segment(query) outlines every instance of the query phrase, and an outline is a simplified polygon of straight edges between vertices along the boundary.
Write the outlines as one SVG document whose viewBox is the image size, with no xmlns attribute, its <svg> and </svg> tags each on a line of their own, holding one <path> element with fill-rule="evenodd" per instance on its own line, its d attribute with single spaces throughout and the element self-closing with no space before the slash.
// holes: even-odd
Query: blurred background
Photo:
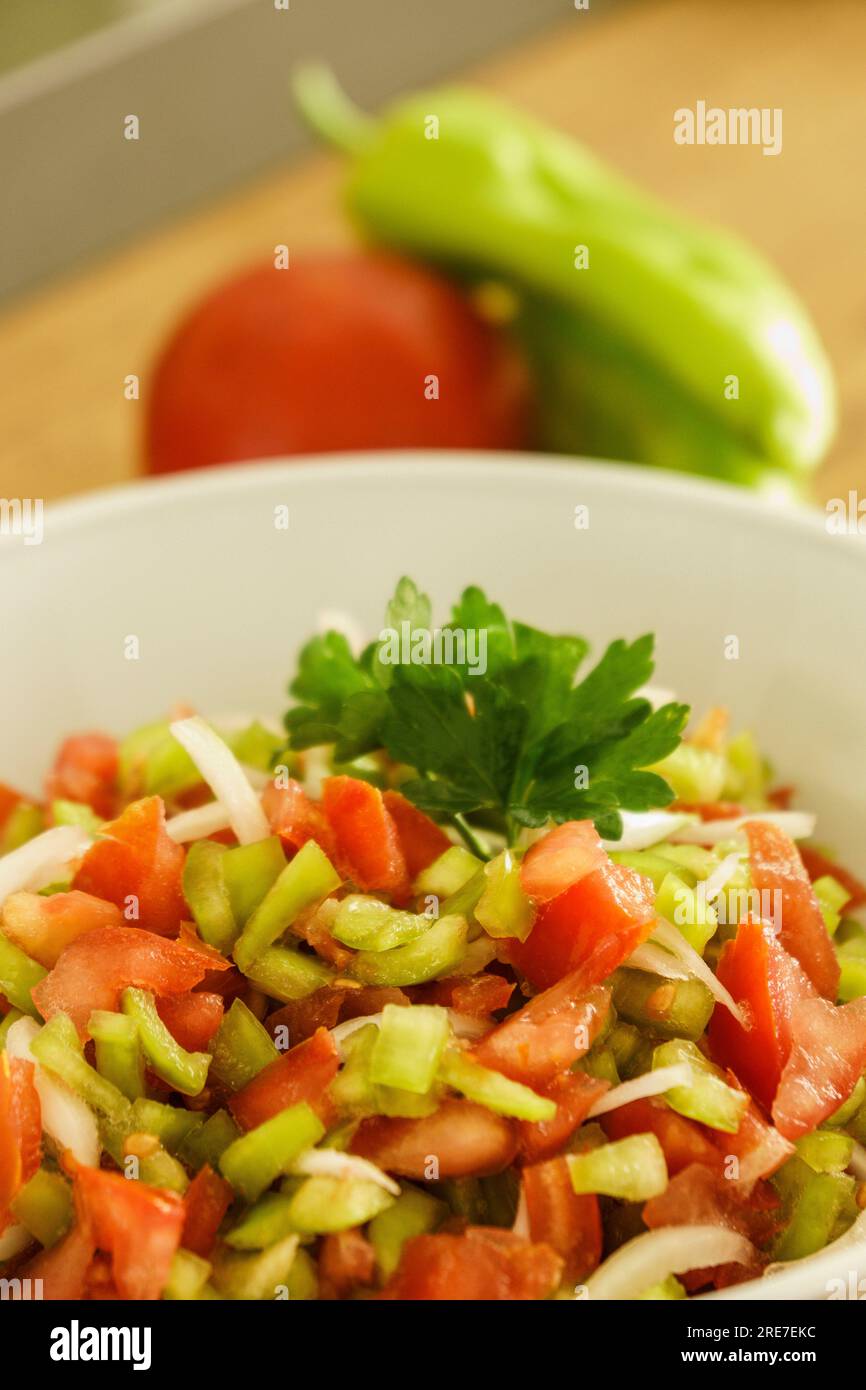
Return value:
<svg viewBox="0 0 866 1390">
<path fill-rule="evenodd" d="M 345 160 L 325 150 L 300 120 L 289 92 L 289 75 L 310 58 L 327 62 L 354 100 L 369 111 L 426 84 L 460 80 L 496 95 L 578 140 L 671 207 L 740 233 L 782 273 L 806 307 L 829 354 L 838 389 L 840 425 L 813 478 L 812 497 L 820 503 L 866 484 L 861 438 L 866 417 L 866 200 L 861 135 L 866 115 L 866 5 L 856 0 L 619 0 L 458 0 L 30 0 L 3 0 L 0 10 L 0 165 L 5 205 L 0 247 L 0 495 L 53 498 L 130 479 L 144 469 L 158 364 L 183 318 L 208 293 L 252 263 L 274 264 L 275 248 L 286 245 L 294 269 L 308 253 L 331 254 L 360 244 L 344 207 Z M 780 108 L 784 114 L 783 152 L 769 159 L 753 146 L 678 145 L 672 137 L 673 112 L 702 100 L 720 107 Z M 546 443 L 516 426 L 468 443 Z M 490 348 L 480 341 L 473 368 Z M 482 305 L 485 321 L 503 314 Z"/>
</svg>

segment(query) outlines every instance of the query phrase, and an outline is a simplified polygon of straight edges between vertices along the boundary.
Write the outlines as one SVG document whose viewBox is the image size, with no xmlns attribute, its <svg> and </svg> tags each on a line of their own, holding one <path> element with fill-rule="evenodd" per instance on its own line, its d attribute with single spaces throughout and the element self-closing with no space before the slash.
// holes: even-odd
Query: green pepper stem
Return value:
<svg viewBox="0 0 866 1390">
<path fill-rule="evenodd" d="M 473 827 L 469 825 L 462 814 L 458 813 L 453 816 L 453 822 L 467 846 L 476 856 L 486 862 L 490 861 L 493 856 L 489 847 Z"/>
<path fill-rule="evenodd" d="M 324 64 L 310 63 L 297 68 L 291 80 L 291 89 L 298 110 L 310 128 L 327 141 L 348 153 L 356 153 L 364 147 L 373 123 L 348 97 L 338 82 L 332 70 Z"/>
</svg>

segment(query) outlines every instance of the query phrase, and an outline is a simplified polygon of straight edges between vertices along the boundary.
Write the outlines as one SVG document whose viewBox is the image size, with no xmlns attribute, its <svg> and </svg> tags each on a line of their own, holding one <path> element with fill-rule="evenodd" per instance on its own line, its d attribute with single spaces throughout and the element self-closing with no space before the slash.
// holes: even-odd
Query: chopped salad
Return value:
<svg viewBox="0 0 866 1390">
<path fill-rule="evenodd" d="M 677 1299 L 737 1284 L 866 1233 L 866 887 L 813 841 L 814 817 L 793 807 L 748 733 L 732 734 L 720 708 L 689 724 L 687 707 L 652 694 L 652 638 L 613 642 L 584 676 L 587 643 L 513 622 L 476 587 L 462 594 L 445 628 L 433 628 L 429 600 L 401 580 L 378 639 L 359 651 L 336 629 L 311 639 L 301 652 L 283 727 L 204 719 L 189 708 L 116 739 L 100 732 L 73 735 L 62 744 L 39 798 L 0 788 L 0 1272 L 40 1280 L 45 1299 Z"/>
</svg>

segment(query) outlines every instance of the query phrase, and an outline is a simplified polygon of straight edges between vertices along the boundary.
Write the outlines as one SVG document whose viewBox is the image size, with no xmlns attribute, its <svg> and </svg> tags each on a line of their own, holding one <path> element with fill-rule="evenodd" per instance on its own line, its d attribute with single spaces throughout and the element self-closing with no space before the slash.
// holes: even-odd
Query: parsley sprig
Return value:
<svg viewBox="0 0 866 1390">
<path fill-rule="evenodd" d="M 661 776 L 647 769 L 678 746 L 689 708 L 674 702 L 655 710 L 636 693 L 653 673 L 653 636 L 614 641 L 583 679 L 576 679 L 589 647 L 583 637 L 554 635 L 511 619 L 477 587 L 469 587 L 454 606 L 449 626 L 453 632 L 484 634 L 487 668 L 482 672 L 467 663 L 437 664 L 432 658 L 392 664 L 384 638 L 372 643 L 356 659 L 345 637 L 334 630 L 310 640 L 302 650 L 290 692 L 298 702 L 284 720 L 294 749 L 333 744 L 335 762 L 346 763 L 378 750 L 414 770 L 400 790 L 431 816 L 464 827 L 473 816 L 513 837 L 519 828 L 574 819 L 592 819 L 603 837 L 617 839 L 622 832 L 621 810 L 641 811 L 668 805 L 674 794 Z M 404 577 L 386 611 L 385 628 L 421 638 L 432 631 L 431 601 Z"/>
</svg>

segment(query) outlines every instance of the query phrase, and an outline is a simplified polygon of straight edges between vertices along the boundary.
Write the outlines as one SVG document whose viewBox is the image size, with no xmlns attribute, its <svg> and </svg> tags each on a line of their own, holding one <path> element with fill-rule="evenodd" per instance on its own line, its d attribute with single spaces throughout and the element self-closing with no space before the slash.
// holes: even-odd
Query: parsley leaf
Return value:
<svg viewBox="0 0 866 1390">
<path fill-rule="evenodd" d="M 304 646 L 290 691 L 301 703 L 288 711 L 285 722 L 293 748 L 333 743 L 335 761 L 344 762 L 379 749 L 416 772 L 400 789 L 418 806 L 440 820 L 475 814 L 511 834 L 519 827 L 590 817 L 608 839 L 621 835 L 621 809 L 644 810 L 668 804 L 673 794 L 664 779 L 645 769 L 670 753 L 679 743 L 688 708 L 675 702 L 656 710 L 636 694 L 653 673 L 653 637 L 614 641 L 582 681 L 576 677 L 589 648 L 583 637 L 554 635 L 509 619 L 477 586 L 464 590 L 445 629 L 432 630 L 430 600 L 404 577 L 387 609 L 383 633 L 356 659 L 343 635 L 331 631 Z"/>
</svg>

